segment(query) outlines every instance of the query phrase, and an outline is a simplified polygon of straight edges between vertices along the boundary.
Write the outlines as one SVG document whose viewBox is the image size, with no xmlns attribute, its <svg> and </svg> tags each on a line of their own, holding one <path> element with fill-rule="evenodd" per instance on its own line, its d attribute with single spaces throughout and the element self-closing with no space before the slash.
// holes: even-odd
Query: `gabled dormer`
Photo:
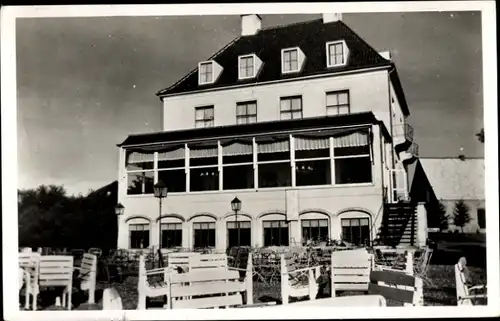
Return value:
<svg viewBox="0 0 500 321">
<path fill-rule="evenodd" d="M 305 60 L 305 55 L 302 50 L 298 47 L 293 47 L 289 48 L 281 49 L 281 68 L 282 74 L 296 73 L 301 71 L 303 67 Z"/>
<path fill-rule="evenodd" d="M 345 41 L 346 40 L 337 40 L 335 41 L 330 41 L 326 43 L 326 60 L 327 68 L 332 68 L 345 66 L 349 57 L 349 49 Z"/>
<path fill-rule="evenodd" d="M 223 69 L 224 68 L 214 60 L 210 60 L 208 61 L 200 62 L 198 66 L 198 85 L 206 85 L 215 83 L 221 74 Z"/>
<path fill-rule="evenodd" d="M 250 54 L 248 55 L 243 55 L 238 57 L 238 79 L 241 80 L 255 78 L 259 72 L 262 66 L 262 62 L 259 57 L 255 54 Z"/>
</svg>

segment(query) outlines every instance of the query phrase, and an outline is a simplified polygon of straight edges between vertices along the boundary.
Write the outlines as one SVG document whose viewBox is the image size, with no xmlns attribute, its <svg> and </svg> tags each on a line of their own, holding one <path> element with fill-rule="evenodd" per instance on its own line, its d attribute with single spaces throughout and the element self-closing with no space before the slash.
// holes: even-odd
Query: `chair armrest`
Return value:
<svg viewBox="0 0 500 321">
<path fill-rule="evenodd" d="M 271 306 L 277 305 L 277 302 L 273 301 L 269 302 L 257 303 L 246 305 L 237 306 L 236 308 L 255 308 Z"/>
<path fill-rule="evenodd" d="M 247 269 L 238 268 L 234 267 L 228 267 L 228 270 L 244 271 L 247 271 Z"/>
<path fill-rule="evenodd" d="M 314 270 L 318 268 L 322 268 L 321 267 L 319 264 L 318 266 L 314 266 L 310 267 L 302 268 L 291 271 L 287 271 L 286 273 L 282 273 L 285 274 L 296 273 L 303 272 L 311 270 Z"/>
<path fill-rule="evenodd" d="M 469 291 L 473 291 L 482 289 L 486 289 L 488 287 L 485 285 L 477 285 L 475 286 L 469 287 L 468 289 Z"/>
</svg>

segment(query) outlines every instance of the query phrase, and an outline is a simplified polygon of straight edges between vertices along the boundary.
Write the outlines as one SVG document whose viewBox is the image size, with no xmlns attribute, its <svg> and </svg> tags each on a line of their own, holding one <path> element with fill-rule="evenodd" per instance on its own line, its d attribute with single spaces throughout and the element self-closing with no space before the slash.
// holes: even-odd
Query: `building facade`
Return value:
<svg viewBox="0 0 500 321">
<path fill-rule="evenodd" d="M 388 52 L 378 53 L 341 21 L 341 14 L 324 14 L 322 19 L 261 30 L 259 15 L 245 15 L 241 17 L 242 35 L 205 61 L 200 62 L 197 68 L 173 85 L 157 93 L 163 103 L 163 131 L 158 133 L 131 135 L 119 145 L 119 202 L 125 206 L 124 214 L 119 219 L 118 247 L 133 249 L 159 246 L 184 248 L 211 247 L 222 249 L 239 244 L 257 247 L 301 244 L 306 240 L 339 239 L 358 244 L 367 244 L 375 240 L 382 221 L 384 204 L 408 199 L 408 182 L 404 162 L 417 156 L 412 130 L 407 121 L 409 112 L 396 68 Z M 159 213 L 159 200 L 153 196 L 153 186 L 159 181 L 166 183 L 169 192 Z M 243 204 L 237 215 L 232 212 L 230 201 L 237 196 Z"/>
<path fill-rule="evenodd" d="M 485 186 L 485 171 L 484 158 L 476 158 L 458 157 L 456 158 L 422 158 L 420 161 L 430 183 L 431 191 L 437 200 L 441 201 L 446 208 L 446 213 L 449 218 L 449 231 L 461 231 L 461 228 L 453 225 L 453 214 L 455 206 L 460 199 L 467 205 L 469 211 L 470 221 L 463 228 L 464 233 L 486 233 Z"/>
</svg>

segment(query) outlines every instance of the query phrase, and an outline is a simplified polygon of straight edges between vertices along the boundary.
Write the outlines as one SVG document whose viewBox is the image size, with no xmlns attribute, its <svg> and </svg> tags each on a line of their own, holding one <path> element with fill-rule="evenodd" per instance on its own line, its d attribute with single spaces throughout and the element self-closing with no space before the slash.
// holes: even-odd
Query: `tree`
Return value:
<svg viewBox="0 0 500 321">
<path fill-rule="evenodd" d="M 481 132 L 476 133 L 476 135 L 478 139 L 481 143 L 484 143 L 485 138 L 484 133 L 484 128 L 483 128 L 479 131 Z"/>
<path fill-rule="evenodd" d="M 441 202 L 443 201 L 437 201 L 435 209 L 437 215 L 439 220 L 439 229 L 441 233 L 449 228 L 449 215 L 447 215 L 447 211 L 446 206 Z"/>
<path fill-rule="evenodd" d="M 461 232 L 463 233 L 463 229 L 466 224 L 470 222 L 471 218 L 470 217 L 469 208 L 465 202 L 461 199 L 456 202 L 454 207 L 453 214 L 453 221 L 454 225 L 461 228 Z"/>
</svg>

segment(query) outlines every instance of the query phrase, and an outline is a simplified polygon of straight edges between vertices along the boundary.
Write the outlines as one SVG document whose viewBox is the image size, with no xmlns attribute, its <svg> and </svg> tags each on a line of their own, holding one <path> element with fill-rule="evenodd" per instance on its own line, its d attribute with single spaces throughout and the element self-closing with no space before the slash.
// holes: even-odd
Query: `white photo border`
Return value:
<svg viewBox="0 0 500 321">
<path fill-rule="evenodd" d="M 470 317 L 495 316 L 500 315 L 499 248 L 499 230 L 498 203 L 498 153 L 496 53 L 496 13 L 494 1 L 426 1 L 421 2 L 289 3 L 285 7 L 281 3 L 237 4 L 158 5 L 99 5 L 2 7 L 1 12 L 1 96 L 2 181 L 3 249 L 3 304 L 6 320 L 65 320 L 73 318 L 80 320 L 131 320 L 154 319 L 162 320 L 191 319 L 223 320 L 230 319 L 303 319 L 361 318 Z M 482 25 L 484 112 L 484 127 L 487 137 L 485 144 L 486 191 L 485 195 L 487 212 L 493 214 L 488 217 L 486 238 L 488 295 L 488 305 L 469 307 L 411 307 L 411 313 L 405 313 L 399 308 L 308 308 L 266 309 L 203 310 L 202 318 L 199 310 L 140 311 L 136 310 L 112 311 L 19 311 L 18 295 L 13 295 L 17 286 L 17 267 L 18 236 L 17 201 L 17 181 L 17 113 L 16 64 L 16 18 L 28 17 L 156 16 L 244 14 L 250 12 L 262 14 L 317 14 L 323 12 L 339 12 L 346 13 L 419 12 L 424 11 L 481 11 Z"/>
</svg>

